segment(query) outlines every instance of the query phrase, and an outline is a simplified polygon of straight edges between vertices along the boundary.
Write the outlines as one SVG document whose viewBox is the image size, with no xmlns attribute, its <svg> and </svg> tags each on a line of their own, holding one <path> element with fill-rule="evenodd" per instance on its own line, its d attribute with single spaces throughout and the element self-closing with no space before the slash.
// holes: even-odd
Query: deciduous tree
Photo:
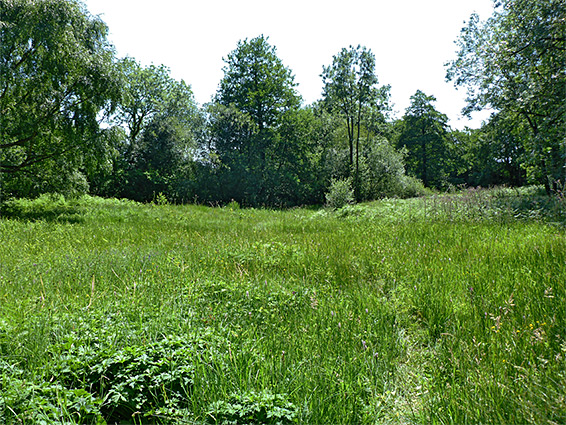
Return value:
<svg viewBox="0 0 566 425">
<path fill-rule="evenodd" d="M 230 181 L 225 187 L 231 186 L 234 197 L 241 196 L 240 202 L 251 204 L 272 204 L 277 202 L 272 188 L 267 187 L 275 181 L 275 173 L 281 173 L 283 168 L 290 173 L 289 161 L 294 157 L 287 154 L 295 151 L 295 147 L 280 149 L 275 148 L 282 145 L 281 136 L 285 137 L 284 133 L 289 114 L 299 109 L 301 102 L 292 73 L 277 56 L 275 47 L 270 45 L 266 37 L 260 36 L 250 40 L 240 41 L 235 50 L 231 52 L 225 60 L 224 74 L 215 97 L 212 120 L 212 133 L 208 140 L 215 141 L 211 145 L 212 150 L 224 168 L 221 174 Z M 293 138 L 285 139 L 285 143 L 296 143 Z"/>
<path fill-rule="evenodd" d="M 51 158 L 54 165 L 58 162 L 57 158 L 64 155 L 70 161 L 90 152 L 97 139 L 99 113 L 109 102 L 118 98 L 119 86 L 112 64 L 114 53 L 107 40 L 108 29 L 100 19 L 90 16 L 79 2 L 72 0 L 0 0 L 0 172 L 14 172 L 27 169 Z"/>
<path fill-rule="evenodd" d="M 266 128 L 270 128 L 277 124 L 279 118 L 285 111 L 298 108 L 302 100 L 297 92 L 293 74 L 282 62 L 277 55 L 275 47 L 270 45 L 267 38 L 262 35 L 251 40 L 245 40 L 238 42 L 237 48 L 224 59 L 226 65 L 223 69 L 224 75 L 216 95 L 216 102 L 226 106 L 233 104 L 237 109 L 249 115 L 255 123 L 260 131 Z"/>
<path fill-rule="evenodd" d="M 507 118 L 514 117 L 519 127 L 523 121 L 530 131 L 530 137 L 524 139 L 532 162 L 533 175 L 549 189 L 556 181 L 566 179 L 566 85 L 566 7 L 563 0 L 501 0 L 496 2 L 494 14 L 483 23 L 476 14 L 472 16 L 457 41 L 459 49 L 457 58 L 449 63 L 447 78 L 468 90 L 468 110 L 490 107 L 505 114 Z"/>
<path fill-rule="evenodd" d="M 123 82 L 122 96 L 113 119 L 114 124 L 127 128 L 127 143 L 120 143 L 121 149 L 114 174 L 117 179 L 114 186 L 120 187 L 120 195 L 144 201 L 151 200 L 155 192 L 163 192 L 172 197 L 178 197 L 171 185 L 182 178 L 180 170 L 186 170 L 187 163 L 192 161 L 192 153 L 195 143 L 194 135 L 199 117 L 199 112 L 190 86 L 182 80 L 178 81 L 171 77 L 169 69 L 163 65 L 158 66 L 152 65 L 144 67 L 132 58 L 125 58 L 117 64 Z"/>
<path fill-rule="evenodd" d="M 411 98 L 411 104 L 407 109 L 402 121 L 397 143 L 398 147 L 407 149 L 406 163 L 408 172 L 423 181 L 424 185 L 440 187 L 446 175 L 445 164 L 447 157 L 446 142 L 448 117 L 436 110 L 433 104 L 437 99 L 433 96 L 429 96 L 419 90 Z"/>
<path fill-rule="evenodd" d="M 388 105 L 390 86 L 378 87 L 378 79 L 375 73 L 375 56 L 371 51 L 361 46 L 355 48 L 350 46 L 349 50 L 345 48 L 333 57 L 332 65 L 323 67 L 322 77 L 324 86 L 323 91 L 323 102 L 329 110 L 339 114 L 345 119 L 347 128 L 349 151 L 349 170 L 355 170 L 354 184 L 357 196 L 359 196 L 359 175 L 360 135 L 362 123 L 365 114 L 373 107 L 377 106 L 381 109 L 386 109 Z"/>
</svg>

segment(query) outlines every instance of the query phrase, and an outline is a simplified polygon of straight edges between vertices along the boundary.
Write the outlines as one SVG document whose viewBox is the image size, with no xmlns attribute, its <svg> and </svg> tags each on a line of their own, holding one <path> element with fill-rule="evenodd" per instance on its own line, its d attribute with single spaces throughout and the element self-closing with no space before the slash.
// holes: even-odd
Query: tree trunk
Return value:
<svg viewBox="0 0 566 425">
<path fill-rule="evenodd" d="M 361 112 L 361 105 L 358 110 L 357 125 L 356 148 L 356 153 L 355 176 L 354 192 L 356 201 L 360 201 L 360 187 L 359 168 L 359 148 L 360 134 Z"/>
<path fill-rule="evenodd" d="M 354 161 L 354 133 L 354 123 L 352 118 L 348 117 L 347 120 L 348 128 L 349 150 L 349 159 L 348 176 L 350 176 Z"/>
<path fill-rule="evenodd" d="M 421 140 L 422 162 L 422 175 L 423 185 L 428 188 L 427 167 L 427 160 L 426 139 L 425 135 L 426 137 L 424 126 L 421 130 Z"/>
</svg>

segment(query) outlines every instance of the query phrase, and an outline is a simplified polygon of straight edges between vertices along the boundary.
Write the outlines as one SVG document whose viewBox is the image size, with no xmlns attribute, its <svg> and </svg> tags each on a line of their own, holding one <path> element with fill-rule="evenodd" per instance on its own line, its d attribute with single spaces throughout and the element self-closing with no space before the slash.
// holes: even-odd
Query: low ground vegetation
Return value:
<svg viewBox="0 0 566 425">
<path fill-rule="evenodd" d="M 144 205 L 129 201 L 83 197 L 75 200 L 53 197 L 5 202 L 0 209 L 0 423 L 193 423 L 197 424 L 384 423 L 566 423 L 566 312 L 563 305 L 566 294 L 566 209 L 563 197 L 546 197 L 539 188 L 525 189 L 469 190 L 461 193 L 408 200 L 389 199 L 335 209 L 295 209 L 280 211 L 241 208 L 235 203 L 223 208 L 169 205 L 165 202 Z"/>
</svg>

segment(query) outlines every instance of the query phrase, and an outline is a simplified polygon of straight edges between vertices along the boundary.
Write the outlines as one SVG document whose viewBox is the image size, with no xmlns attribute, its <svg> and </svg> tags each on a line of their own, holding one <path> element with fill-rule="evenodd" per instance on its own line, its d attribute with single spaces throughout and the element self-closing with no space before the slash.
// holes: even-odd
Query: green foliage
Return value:
<svg viewBox="0 0 566 425">
<path fill-rule="evenodd" d="M 352 182 L 350 178 L 339 180 L 332 180 L 329 191 L 326 195 L 326 202 L 327 206 L 333 209 L 339 209 L 347 205 L 351 204 L 355 202 L 354 193 L 352 186 Z"/>
<path fill-rule="evenodd" d="M 103 22 L 89 15 L 81 4 L 72 0 L 53 0 L 34 2 L 23 0 L 8 1 L 2 0 L 0 4 L 0 91 L 0 172 L 18 172 L 48 160 L 62 158 L 76 166 L 80 164 L 84 157 L 96 151 L 96 134 L 99 128 L 97 116 L 109 101 L 116 100 L 119 94 L 118 80 L 112 66 L 113 51 L 106 39 L 108 30 Z"/>
<path fill-rule="evenodd" d="M 297 419 L 297 409 L 292 403 L 287 400 L 286 395 L 277 394 L 273 394 L 265 390 L 258 393 L 253 391 L 243 394 L 236 394 L 232 395 L 226 400 L 222 400 L 212 403 L 207 414 L 209 418 L 208 422 L 212 424 L 236 425 L 251 424 L 266 424 L 280 425 L 296 423 Z"/>
<path fill-rule="evenodd" d="M 566 93 L 566 76 L 563 71 L 566 54 L 566 40 L 563 34 L 566 11 L 562 0 L 506 0 L 498 2 L 494 14 L 486 22 L 481 22 L 476 14 L 472 16 L 458 39 L 459 50 L 457 58 L 449 64 L 447 77 L 468 90 L 468 111 L 488 106 L 502 113 L 516 125 L 528 128 L 530 135 L 523 140 L 525 148 L 529 153 L 527 160 L 536 171 L 538 183 L 545 184 L 548 191 L 557 180 L 565 181 L 563 134 L 566 130 L 566 109 L 563 104 Z"/>
<path fill-rule="evenodd" d="M 402 198 L 408 198 L 421 197 L 426 196 L 431 194 L 431 189 L 425 188 L 421 180 L 415 178 L 415 177 L 404 175 L 401 179 L 401 189 L 399 194 L 395 194 Z"/>
<path fill-rule="evenodd" d="M 176 412 L 177 416 L 185 414 L 184 410 L 189 405 L 194 376 L 193 358 L 202 347 L 189 336 L 178 335 L 165 337 L 146 346 L 137 345 L 120 348 L 96 344 L 84 345 L 83 341 L 76 341 L 69 339 L 57 353 L 62 358 L 55 373 L 60 381 L 70 388 L 88 388 L 92 394 L 97 394 L 103 401 L 100 408 L 107 421 L 118 421 L 129 420 L 137 415 L 144 417 L 158 416 L 165 411 Z"/>
<path fill-rule="evenodd" d="M 124 58 L 116 66 L 122 79 L 123 87 L 123 95 L 116 112 L 114 119 L 117 123 L 125 125 L 128 129 L 128 136 L 130 140 L 130 154 L 135 156 L 140 137 L 146 128 L 154 119 L 159 118 L 162 122 L 163 118 L 175 119 L 180 123 L 190 127 L 198 113 L 191 88 L 183 80 L 177 81 L 170 76 L 170 71 L 165 65 L 143 67 L 132 58 Z"/>
<path fill-rule="evenodd" d="M 465 185 L 469 187 L 488 187 L 498 185 L 520 186 L 526 184 L 527 180 L 525 165 L 526 153 L 521 140 L 525 133 L 523 128 L 513 121 L 506 118 L 501 114 L 492 116 L 488 123 L 479 129 L 452 130 L 448 136 L 448 159 L 449 182 L 453 185 Z"/>
<path fill-rule="evenodd" d="M 355 170 L 354 183 L 356 195 L 359 198 L 360 186 L 359 164 L 360 160 L 360 136 L 362 121 L 366 116 L 377 113 L 382 116 L 384 111 L 389 109 L 390 86 L 377 87 L 378 79 L 375 73 L 375 56 L 371 51 L 361 46 L 355 48 L 351 45 L 349 49 L 344 48 L 338 54 L 333 57 L 333 62 L 331 66 L 323 67 L 322 77 L 324 86 L 323 93 L 323 101 L 326 108 L 342 117 L 346 122 L 349 150 L 349 170 Z"/>
<path fill-rule="evenodd" d="M 447 116 L 437 111 L 432 103 L 436 100 L 434 96 L 428 96 L 419 90 L 411 98 L 411 104 L 407 109 L 402 121 L 400 132 L 397 139 L 397 147 L 406 149 L 407 153 L 406 157 L 407 169 L 409 174 L 422 180 L 425 187 L 433 187 L 440 188 L 444 186 L 447 177 L 446 164 L 448 157 L 446 144 L 447 134 Z"/>
<path fill-rule="evenodd" d="M 90 189 L 90 184 L 84 172 L 77 169 L 77 163 L 64 157 L 46 159 L 40 163 L 28 166 L 26 172 L 5 173 L 0 175 L 0 184 L 2 191 L 0 194 L 0 199 L 13 198 L 34 198 L 44 194 L 55 193 L 63 195 L 66 197 L 76 197 L 88 193 Z"/>
<path fill-rule="evenodd" d="M 0 423 L 7 424 L 18 422 L 44 424 L 62 423 L 91 424 L 106 424 L 100 409 L 102 401 L 83 389 L 69 389 L 57 384 L 44 382 L 37 384 L 32 381 L 20 379 L 2 372 L 0 388 Z"/>
<path fill-rule="evenodd" d="M 11 199 L 0 203 L 0 217 L 27 220 L 55 220 L 64 222 L 67 221 L 81 221 L 84 208 L 83 202 L 76 198 L 67 199 L 62 195 L 45 194 L 33 200 L 23 198 L 21 199 Z"/>
<path fill-rule="evenodd" d="M 300 209 L 276 210 L 167 205 L 158 207 L 131 202 L 84 197 L 72 202 L 79 204 L 81 221 L 0 219 L 0 409 L 6 423 L 116 422 L 195 423 L 273 419 L 282 423 L 491 422 L 535 423 L 564 421 L 566 409 L 563 399 L 566 313 L 563 308 L 566 252 L 564 196 L 547 197 L 542 187 L 523 189 L 474 190 L 407 200 L 391 199 L 346 206 L 337 211 Z"/>
<path fill-rule="evenodd" d="M 300 98 L 295 89 L 294 77 L 289 69 L 284 66 L 281 60 L 277 57 L 276 48 L 268 43 L 268 38 L 262 35 L 250 40 L 246 39 L 238 42 L 237 48 L 229 54 L 225 60 L 224 76 L 220 83 L 215 102 L 225 106 L 233 105 L 240 111 L 250 117 L 260 131 L 275 126 L 279 121 L 281 114 L 289 110 L 298 108 L 300 104 Z"/>
<path fill-rule="evenodd" d="M 396 196 L 403 197 L 405 193 L 404 180 L 405 182 L 404 152 L 397 151 L 387 140 L 381 139 L 369 143 L 368 150 L 361 167 L 362 171 L 361 193 L 364 200 L 373 200 L 388 197 L 392 197 Z"/>
<path fill-rule="evenodd" d="M 162 192 L 172 200 L 182 200 L 192 197 L 187 182 L 193 177 L 192 166 L 196 134 L 200 125 L 200 117 L 191 88 L 183 81 L 177 81 L 171 78 L 168 67 L 151 65 L 144 68 L 131 58 L 125 58 L 118 63 L 117 67 L 123 80 L 123 95 L 112 121 L 118 125 L 127 128 L 126 135 L 113 134 L 114 153 L 112 172 L 103 177 L 114 184 L 99 182 L 115 192 L 110 195 L 123 196 L 134 200 L 147 202 L 151 201 L 155 193 Z"/>
<path fill-rule="evenodd" d="M 314 135 L 315 119 L 311 109 L 300 109 L 300 97 L 296 92 L 292 74 L 276 55 L 276 48 L 269 45 L 267 38 L 261 36 L 250 40 L 239 41 L 237 48 L 227 58 L 223 77 L 214 103 L 207 106 L 208 120 L 206 132 L 201 139 L 201 150 L 207 174 L 204 187 L 197 189 L 205 200 L 224 203 L 233 199 L 244 205 L 290 206 L 312 201 L 315 189 L 316 144 Z"/>
<path fill-rule="evenodd" d="M 226 209 L 227 208 L 231 210 L 238 210 L 240 209 L 240 205 L 237 201 L 233 200 L 226 205 Z"/>
<path fill-rule="evenodd" d="M 170 204 L 170 203 L 166 196 L 161 192 L 159 192 L 155 197 L 153 201 L 154 204 L 160 206 L 165 206 Z"/>
</svg>

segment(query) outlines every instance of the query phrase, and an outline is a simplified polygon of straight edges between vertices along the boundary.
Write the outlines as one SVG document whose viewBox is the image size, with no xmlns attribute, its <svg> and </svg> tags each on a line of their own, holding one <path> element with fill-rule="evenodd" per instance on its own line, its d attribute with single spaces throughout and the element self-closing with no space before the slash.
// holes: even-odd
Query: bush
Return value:
<svg viewBox="0 0 566 425">
<path fill-rule="evenodd" d="M 9 423 L 78 423 L 100 424 L 105 423 L 100 412 L 101 401 L 83 389 L 68 389 L 57 383 L 47 382 L 36 382 L 31 379 L 26 379 L 24 371 L 0 359 L 0 424 Z"/>
<path fill-rule="evenodd" d="M 364 169 L 361 184 L 362 193 L 365 200 L 372 200 L 387 197 L 403 197 L 403 181 L 405 177 L 404 158 L 404 153 L 395 149 L 386 139 L 372 141 L 370 146 L 362 164 Z"/>
<path fill-rule="evenodd" d="M 402 188 L 401 190 L 400 197 L 405 198 L 411 198 L 424 196 L 431 195 L 432 191 L 424 186 L 421 180 L 411 176 L 404 175 L 401 180 L 401 184 Z"/>
<path fill-rule="evenodd" d="M 326 200 L 327 206 L 333 209 L 338 209 L 343 207 L 346 205 L 355 203 L 354 192 L 352 187 L 352 183 L 350 178 L 345 179 L 332 180 L 329 191 L 326 195 Z"/>
</svg>

